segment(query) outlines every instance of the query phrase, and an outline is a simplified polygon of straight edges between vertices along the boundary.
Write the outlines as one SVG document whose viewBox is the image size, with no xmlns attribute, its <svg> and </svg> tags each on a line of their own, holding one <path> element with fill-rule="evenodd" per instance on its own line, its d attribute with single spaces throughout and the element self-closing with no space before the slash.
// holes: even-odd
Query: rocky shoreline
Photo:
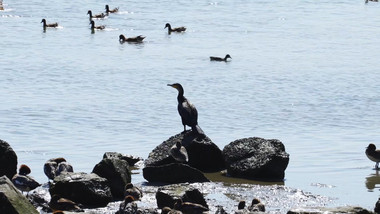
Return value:
<svg viewBox="0 0 380 214">
<path fill-rule="evenodd" d="M 151 152 L 146 160 L 114 152 L 106 152 L 101 160 L 93 169 L 92 173 L 63 171 L 52 176 L 53 180 L 23 194 L 15 186 L 15 175 L 28 177 L 27 173 L 17 172 L 17 155 L 8 143 L 0 140 L 0 194 L 0 206 L 5 213 L 69 213 L 73 212 L 90 213 L 173 213 L 179 211 L 183 213 L 374 213 L 359 207 L 330 207 L 332 199 L 322 196 L 315 195 L 281 185 L 285 176 L 285 171 L 289 161 L 289 156 L 282 142 L 278 140 L 269 140 L 257 137 L 240 139 L 230 143 L 222 151 L 206 136 L 200 136 L 190 131 L 186 131 L 171 137 L 159 145 Z M 147 182 L 136 184 L 135 189 L 141 189 L 141 198 L 130 194 L 133 180 L 131 171 L 137 162 L 143 175 Z M 266 185 L 230 183 L 221 182 L 213 176 L 229 178 L 233 177 L 270 182 Z M 172 151 L 176 144 L 182 153 L 186 153 L 184 157 L 189 157 L 185 161 L 175 157 Z M 241 204 L 247 204 L 242 209 Z"/>
</svg>

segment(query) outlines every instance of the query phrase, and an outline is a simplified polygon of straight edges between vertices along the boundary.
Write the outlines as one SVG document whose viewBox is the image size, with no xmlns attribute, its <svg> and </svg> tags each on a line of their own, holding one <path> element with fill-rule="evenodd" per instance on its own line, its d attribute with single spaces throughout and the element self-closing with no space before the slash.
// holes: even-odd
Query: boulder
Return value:
<svg viewBox="0 0 380 214">
<path fill-rule="evenodd" d="M 202 205 L 203 206 L 207 208 L 209 208 L 205 199 L 202 193 L 197 189 L 190 189 L 189 191 L 188 189 L 182 197 L 182 201 L 185 202 L 189 202 Z"/>
<path fill-rule="evenodd" d="M 115 158 L 124 160 L 128 162 L 129 166 L 133 166 L 138 162 L 143 160 L 142 158 L 133 156 L 131 155 L 125 155 L 120 153 L 114 152 L 107 152 L 103 155 L 103 159 L 108 158 Z"/>
<path fill-rule="evenodd" d="M 17 190 L 7 176 L 3 176 L 1 177 L 0 178 L 0 207 L 1 213 L 14 214 L 26 214 L 24 213 L 33 214 L 37 214 L 39 213 L 36 209 L 29 201 L 26 197 Z"/>
<path fill-rule="evenodd" d="M 120 158 L 123 156 L 117 155 L 106 155 L 107 153 L 102 157 L 104 157 L 94 168 L 92 172 L 108 180 L 111 189 L 112 195 L 115 199 L 120 199 L 124 198 L 125 187 L 127 183 L 131 183 L 131 172 L 129 168 L 129 165 L 127 161 Z"/>
<path fill-rule="evenodd" d="M 6 175 L 9 179 L 12 179 L 13 175 L 15 175 L 17 172 L 17 156 L 13 149 L 10 146 L 6 141 L 0 140 L 0 176 Z"/>
<path fill-rule="evenodd" d="M 161 209 L 165 207 L 168 207 L 173 208 L 174 206 L 175 201 L 174 197 L 170 195 L 170 194 L 159 189 L 156 193 L 155 197 L 156 197 L 157 206 L 160 210 Z"/>
<path fill-rule="evenodd" d="M 189 130 L 176 135 L 171 137 L 167 140 L 162 143 L 153 150 L 145 161 L 145 166 L 158 166 L 171 163 L 175 163 L 175 160 L 170 156 L 169 152 L 170 148 L 174 145 L 179 141 L 186 148 L 188 155 L 189 160 L 188 165 L 204 172 L 216 172 L 221 170 L 225 168 L 224 160 L 222 154 L 221 150 L 206 136 L 202 136 L 195 134 Z"/>
<path fill-rule="evenodd" d="M 289 154 L 285 152 L 285 148 L 281 141 L 273 139 L 268 140 L 262 138 L 255 137 L 251 138 L 246 138 L 234 141 L 223 148 L 223 153 L 226 164 L 227 172 L 229 176 L 269 181 L 280 181 L 284 179 L 285 173 L 289 160 Z"/>
<path fill-rule="evenodd" d="M 49 191 L 51 196 L 52 195 L 56 194 L 60 196 L 71 200 L 77 203 L 80 203 L 86 206 L 97 207 L 104 207 L 112 200 L 112 196 L 108 180 L 99 176 L 94 173 L 89 174 L 81 172 L 77 173 L 70 173 L 64 173 L 54 178 L 54 183 L 50 187 Z"/>
<path fill-rule="evenodd" d="M 167 164 L 160 166 L 148 166 L 143 169 L 143 176 L 147 181 L 152 182 L 176 183 L 183 183 L 190 182 L 188 183 L 197 182 L 209 182 L 209 180 L 204 176 L 202 172 L 188 165 L 179 163 L 170 163 L 172 164 Z"/>
</svg>

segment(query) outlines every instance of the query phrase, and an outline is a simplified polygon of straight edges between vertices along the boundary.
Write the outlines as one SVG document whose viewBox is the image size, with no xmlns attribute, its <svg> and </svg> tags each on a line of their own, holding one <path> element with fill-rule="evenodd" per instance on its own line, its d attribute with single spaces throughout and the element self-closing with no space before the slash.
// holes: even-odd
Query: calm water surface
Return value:
<svg viewBox="0 0 380 214">
<path fill-rule="evenodd" d="M 199 0 L 155 1 L 150 0 L 130 1 L 113 0 L 109 1 L 87 0 L 79 2 L 63 1 L 4 0 L 4 10 L 0 12 L 0 101 L 0 138 L 9 142 L 16 152 L 20 163 L 31 165 L 33 176 L 40 182 L 47 181 L 42 169 L 44 162 L 53 157 L 63 156 L 73 164 L 75 171 L 90 172 L 106 151 L 114 151 L 146 157 L 154 147 L 171 136 L 180 132 L 182 127 L 176 107 L 176 91 L 165 84 L 179 82 L 185 87 L 185 94 L 197 107 L 199 114 L 199 124 L 206 133 L 221 149 L 235 139 L 254 136 L 280 139 L 285 145 L 291 159 L 286 172 L 285 185 L 330 197 L 339 205 L 359 205 L 372 209 L 379 196 L 380 178 L 373 169 L 374 165 L 364 154 L 365 147 L 370 143 L 380 144 L 379 130 L 380 124 L 380 63 L 378 59 L 380 47 L 380 4 L 361 1 L 314 1 L 310 0 L 254 1 L 243 0 L 231 1 L 203 1 Z M 106 30 L 91 33 L 87 13 L 88 8 L 95 13 L 103 12 L 105 3 L 121 10 L 103 20 L 96 20 L 96 25 L 106 25 Z M 119 44 L 118 37 L 121 33 L 127 36 L 146 35 L 144 44 Z M 186 25 L 187 33 L 167 35 L 164 25 L 169 21 L 173 27 Z M 228 53 L 234 58 L 228 63 L 210 62 L 208 56 L 223 56 Z M 58 22 L 61 27 L 44 31 L 40 22 L 45 17 L 48 23 Z M 132 182 L 142 182 L 143 178 L 137 174 Z"/>
</svg>

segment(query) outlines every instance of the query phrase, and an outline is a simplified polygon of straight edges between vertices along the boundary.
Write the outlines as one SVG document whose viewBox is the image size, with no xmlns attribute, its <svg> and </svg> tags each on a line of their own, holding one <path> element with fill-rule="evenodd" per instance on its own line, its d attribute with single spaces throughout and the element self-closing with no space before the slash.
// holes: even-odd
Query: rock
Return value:
<svg viewBox="0 0 380 214">
<path fill-rule="evenodd" d="M 209 208 L 205 199 L 202 193 L 197 189 L 190 189 L 192 190 L 187 190 L 183 196 L 182 197 L 182 201 L 185 202 L 189 202 L 199 204 L 207 208 Z"/>
<path fill-rule="evenodd" d="M 342 214 L 346 213 L 353 214 L 371 214 L 374 212 L 371 212 L 363 208 L 359 207 L 356 207 L 349 206 L 345 207 L 327 208 L 326 207 L 318 208 L 319 207 L 313 208 L 299 208 L 293 209 L 287 212 L 287 214 L 322 214 L 326 213 L 333 214 Z"/>
<path fill-rule="evenodd" d="M 185 164 L 176 163 L 173 163 L 160 166 L 151 166 L 143 168 L 143 176 L 147 181 L 152 182 L 157 182 L 172 183 L 170 184 L 177 183 L 183 183 L 187 182 L 191 183 L 196 182 L 209 182 L 209 180 L 204 176 L 202 172 L 196 169 Z"/>
<path fill-rule="evenodd" d="M 165 207 L 173 208 L 174 207 L 175 199 L 170 194 L 159 189 L 156 193 L 155 197 L 156 197 L 157 206 L 159 209 L 163 209 Z"/>
<path fill-rule="evenodd" d="M 89 174 L 81 172 L 77 173 L 64 173 L 54 178 L 54 183 L 50 187 L 49 191 L 51 196 L 55 194 L 86 206 L 103 207 L 107 205 L 111 200 L 112 196 L 108 180 L 97 175 L 93 173 Z"/>
<path fill-rule="evenodd" d="M 174 145 L 179 141 L 186 148 L 188 155 L 188 165 L 204 172 L 216 172 L 221 170 L 225 168 L 224 160 L 222 154 L 221 150 L 206 136 L 200 137 L 189 130 L 176 135 L 171 137 L 167 140 L 162 143 L 153 150 L 149 155 L 148 159 L 145 160 L 145 166 L 158 166 L 171 163 L 176 163 L 169 153 L 170 149 Z"/>
<path fill-rule="evenodd" d="M 0 140 L 0 176 L 6 175 L 9 179 L 12 179 L 13 175 L 15 175 L 17 172 L 17 156 L 13 149 L 10 146 L 6 141 Z"/>
<path fill-rule="evenodd" d="M 117 214 L 159 214 L 159 211 L 158 213 L 157 209 L 152 208 L 150 209 L 138 208 L 138 204 L 133 201 L 134 200 L 132 196 L 126 196 L 123 202 L 120 204 L 119 209 L 116 213 Z"/>
<path fill-rule="evenodd" d="M 228 175 L 235 177 L 271 181 L 280 181 L 284 179 L 285 173 L 289 160 L 289 154 L 285 152 L 285 147 L 279 140 L 271 139 L 273 140 L 268 140 L 261 138 L 255 137 L 253 138 L 246 138 L 234 141 L 224 147 L 223 152 L 226 164 Z"/>
<path fill-rule="evenodd" d="M 24 213 L 33 214 L 37 214 L 39 213 L 35 208 L 24 195 L 23 195 L 14 187 L 12 183 L 8 178 L 7 176 L 3 176 L 1 177 L 0 178 L 0 205 L 1 213 L 12 214 L 26 214 Z"/>
<path fill-rule="evenodd" d="M 124 198 L 125 187 L 127 183 L 131 183 L 131 173 L 128 162 L 120 158 L 122 157 L 118 155 L 111 156 L 113 155 L 107 155 L 105 154 L 103 159 L 95 166 L 92 172 L 102 177 L 108 179 L 109 183 L 113 197 L 117 199 L 121 199 Z"/>
<path fill-rule="evenodd" d="M 114 158 L 121 159 L 127 161 L 129 165 L 130 166 L 134 166 L 137 162 L 142 161 L 142 158 L 133 156 L 131 155 L 125 155 L 120 153 L 114 152 L 107 152 L 103 155 L 103 159 L 109 158 L 107 159 Z"/>
</svg>

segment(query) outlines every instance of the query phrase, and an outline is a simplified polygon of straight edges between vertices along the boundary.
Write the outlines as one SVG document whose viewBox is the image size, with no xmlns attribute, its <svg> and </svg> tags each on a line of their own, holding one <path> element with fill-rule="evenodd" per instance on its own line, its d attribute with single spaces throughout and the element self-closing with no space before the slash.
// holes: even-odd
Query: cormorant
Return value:
<svg viewBox="0 0 380 214">
<path fill-rule="evenodd" d="M 184 95 L 184 90 L 180 83 L 175 83 L 173 84 L 169 84 L 167 85 L 177 89 L 178 90 L 178 94 L 177 98 L 178 102 L 178 111 L 181 117 L 183 126 L 184 126 L 184 133 L 186 130 L 186 125 L 191 127 L 193 131 L 199 134 L 204 135 L 204 134 L 203 130 L 199 127 L 197 120 L 198 118 L 198 114 L 197 110 L 194 105 L 190 103 L 190 101 L 185 98 Z"/>
</svg>

